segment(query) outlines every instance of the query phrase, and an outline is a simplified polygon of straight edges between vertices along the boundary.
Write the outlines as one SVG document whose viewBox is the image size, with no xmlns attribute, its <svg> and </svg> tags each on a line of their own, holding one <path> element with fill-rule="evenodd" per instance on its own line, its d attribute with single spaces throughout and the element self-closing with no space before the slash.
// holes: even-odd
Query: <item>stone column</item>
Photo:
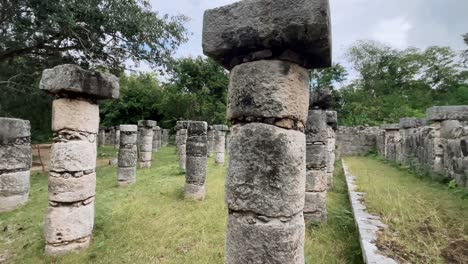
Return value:
<svg viewBox="0 0 468 264">
<path fill-rule="evenodd" d="M 116 132 L 115 127 L 110 127 L 109 138 L 109 144 L 115 147 L 116 141 L 115 143 L 116 136 Z"/>
<path fill-rule="evenodd" d="M 115 149 L 119 149 L 120 145 L 120 126 L 116 126 L 114 127 L 115 135 L 114 133 L 115 138 L 114 139 L 114 147 Z"/>
<path fill-rule="evenodd" d="M 399 161 L 403 166 L 411 165 L 412 161 L 415 157 L 411 155 L 415 146 L 412 145 L 412 141 L 410 138 L 414 131 L 414 129 L 419 127 L 423 125 L 421 120 L 417 118 L 401 118 L 399 124 L 400 128 L 401 144 L 401 151 Z"/>
<path fill-rule="evenodd" d="M 450 180 L 454 180 L 458 186 L 468 188 L 468 105 L 463 106 L 438 106 L 430 108 L 426 112 L 428 120 L 433 122 L 431 126 L 434 130 L 433 137 L 433 145 L 434 147 L 432 161 L 433 166 L 432 170 L 434 174 L 442 175 Z"/>
<path fill-rule="evenodd" d="M 335 162 L 336 154 L 335 155 L 336 143 L 336 131 L 338 127 L 337 120 L 338 122 L 337 115 L 337 111 L 328 110 L 326 111 L 327 119 L 327 136 L 328 134 L 327 147 L 328 156 L 327 159 L 327 177 L 328 189 L 330 189 L 333 185 L 334 166 Z"/>
<path fill-rule="evenodd" d="M 304 217 L 306 222 L 315 222 L 324 223 L 327 219 L 326 200 L 328 184 L 329 179 L 328 174 L 329 157 L 328 140 L 327 112 L 325 110 L 317 109 L 313 109 L 308 111 L 308 116 L 306 128 L 306 164 L 307 170 L 305 194 Z"/>
<path fill-rule="evenodd" d="M 177 151 L 179 159 L 179 166 L 180 170 L 185 171 L 186 169 L 186 150 L 187 132 L 188 122 L 190 121 L 178 121 L 177 124 L 177 129 L 178 135 L 176 141 L 177 139 L 176 145 L 177 143 Z"/>
<path fill-rule="evenodd" d="M 386 124 L 381 126 L 382 129 L 385 130 L 384 141 L 385 148 L 384 151 L 384 158 L 391 161 L 396 162 L 397 162 L 397 155 L 399 155 L 400 151 L 400 140 L 401 138 L 399 130 L 400 130 L 400 125 L 398 124 Z"/>
<path fill-rule="evenodd" d="M 162 139 L 161 128 L 158 126 L 157 125 L 154 129 L 153 142 L 153 152 L 158 152 L 160 149 L 162 145 Z"/>
<path fill-rule="evenodd" d="M 105 146 L 106 142 L 106 134 L 105 129 L 101 129 L 99 132 L 98 142 L 98 146 L 100 147 Z"/>
<path fill-rule="evenodd" d="M 214 151 L 216 156 L 215 157 L 215 163 L 220 164 L 224 164 L 225 160 L 225 156 L 226 138 L 226 132 L 230 129 L 225 125 L 215 125 L 213 126 L 214 130 Z"/>
<path fill-rule="evenodd" d="M 304 264 L 304 239 L 305 227 L 303 214 L 305 193 L 306 163 L 306 146 L 304 130 L 309 102 L 309 69 L 331 66 L 330 20 L 328 0 L 310 1 L 285 0 L 281 1 L 257 0 L 253 1 L 242 1 L 226 6 L 206 11 L 204 17 L 203 46 L 204 53 L 231 71 L 228 100 L 228 119 L 234 124 L 231 130 L 230 156 L 226 186 L 226 200 L 229 211 L 227 229 L 225 264 L 262 263 Z"/>
<path fill-rule="evenodd" d="M 170 133 L 170 129 L 163 129 L 162 132 L 162 145 L 163 147 L 167 147 L 169 143 Z"/>
<path fill-rule="evenodd" d="M 188 199 L 203 200 L 205 197 L 205 182 L 206 176 L 207 154 L 207 123 L 199 121 L 190 121 L 188 124 L 188 133 L 186 145 L 186 173 L 185 194 L 185 198 Z"/>
<path fill-rule="evenodd" d="M 118 159 L 118 169 L 117 178 L 119 186 L 127 186 L 136 183 L 136 169 L 138 153 L 137 148 L 137 137 L 138 127 L 135 125 L 120 125 L 120 145 Z"/>
<path fill-rule="evenodd" d="M 154 132 L 153 128 L 157 125 L 157 121 L 147 120 L 141 120 L 138 122 L 138 126 L 141 127 L 139 147 L 139 164 L 140 168 L 151 168 L 152 164 L 152 147 Z"/>
<path fill-rule="evenodd" d="M 0 213 L 14 210 L 27 202 L 29 194 L 30 184 L 30 171 L 32 159 L 32 153 L 30 141 L 30 122 L 26 120 L 8 118 L 0 117 Z"/>
<path fill-rule="evenodd" d="M 208 157 L 211 157 L 213 155 L 214 147 L 214 130 L 213 126 L 208 126 L 207 135 L 207 153 Z"/>
<path fill-rule="evenodd" d="M 94 201 L 96 181 L 96 138 L 99 127 L 99 107 L 96 100 L 111 99 L 117 99 L 119 95 L 119 81 L 117 77 L 109 74 L 86 71 L 75 65 L 62 65 L 44 71 L 39 88 L 55 96 L 52 106 L 52 128 L 54 135 L 49 172 L 49 204 L 45 219 L 45 238 L 46 242 L 45 253 L 49 255 L 58 255 L 88 247 L 90 242 L 94 223 Z"/>
</svg>

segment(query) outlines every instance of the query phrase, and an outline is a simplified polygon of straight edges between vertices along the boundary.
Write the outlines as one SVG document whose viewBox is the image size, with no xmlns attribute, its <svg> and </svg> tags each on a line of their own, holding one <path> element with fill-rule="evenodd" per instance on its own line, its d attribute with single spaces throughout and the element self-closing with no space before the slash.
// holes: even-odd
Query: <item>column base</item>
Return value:
<svg viewBox="0 0 468 264">
<path fill-rule="evenodd" d="M 62 244 L 46 244 L 45 250 L 45 254 L 49 256 L 60 256 L 64 255 L 68 253 L 75 252 L 88 248 L 90 244 L 91 238 L 92 237 L 88 236 L 71 242 L 67 242 Z"/>
<path fill-rule="evenodd" d="M 225 163 L 225 157 L 224 153 L 216 153 L 215 162 L 215 163 L 220 164 L 221 164 L 221 165 Z"/>
<path fill-rule="evenodd" d="M 206 193 L 205 186 L 200 186 L 186 183 L 185 186 L 185 191 L 184 195 L 185 199 L 194 200 L 204 200 Z"/>
<path fill-rule="evenodd" d="M 139 162 L 139 167 L 142 168 L 151 168 L 152 164 L 152 162 L 150 161 L 146 161 L 142 162 Z"/>
<path fill-rule="evenodd" d="M 7 196 L 0 196 L 0 213 L 13 211 L 21 207 L 27 203 L 29 195 L 28 193 L 24 194 Z"/>
</svg>

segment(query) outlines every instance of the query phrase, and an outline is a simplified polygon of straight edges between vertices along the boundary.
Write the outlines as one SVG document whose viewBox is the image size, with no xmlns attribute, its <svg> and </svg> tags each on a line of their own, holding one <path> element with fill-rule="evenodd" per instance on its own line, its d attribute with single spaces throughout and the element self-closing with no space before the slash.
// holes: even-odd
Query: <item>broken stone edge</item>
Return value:
<svg viewBox="0 0 468 264">
<path fill-rule="evenodd" d="M 342 161 L 343 169 L 345 175 L 348 192 L 354 219 L 358 230 L 360 243 L 364 262 L 370 264 L 376 263 L 383 264 L 397 264 L 398 262 L 393 259 L 383 255 L 377 248 L 376 242 L 379 230 L 387 228 L 387 226 L 381 222 L 379 216 L 369 214 L 366 210 L 366 206 L 362 201 L 365 194 L 361 192 L 356 191 L 357 187 L 355 183 L 355 177 L 350 173 L 348 168 L 343 159 Z"/>
</svg>

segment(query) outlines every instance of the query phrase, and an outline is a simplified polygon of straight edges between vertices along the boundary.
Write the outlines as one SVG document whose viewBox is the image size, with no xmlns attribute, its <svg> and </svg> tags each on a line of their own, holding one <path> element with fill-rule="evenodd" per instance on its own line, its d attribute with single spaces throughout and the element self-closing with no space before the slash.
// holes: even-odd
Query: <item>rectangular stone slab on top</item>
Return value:
<svg viewBox="0 0 468 264">
<path fill-rule="evenodd" d="M 94 72 L 82 69 L 82 68 L 76 65 L 68 64 L 63 64 L 50 69 L 43 70 L 42 78 L 40 82 L 40 89 L 52 94 L 74 94 L 82 96 L 86 96 L 90 98 L 99 100 L 108 99 L 118 99 L 120 87 L 119 84 L 119 80 L 116 76 L 106 73 Z"/>
<path fill-rule="evenodd" d="M 468 121 L 468 105 L 462 105 L 460 106 L 437 106 L 429 108 L 426 112 L 427 118 L 427 119 L 431 121 L 452 120 L 461 120 Z"/>
<path fill-rule="evenodd" d="M 212 58 L 229 70 L 241 63 L 264 59 L 279 59 L 292 61 L 306 68 L 322 68 L 331 66 L 331 32 L 329 0 L 244 0 L 233 4 L 209 10 L 204 13 L 203 50 L 206 55 Z"/>
</svg>

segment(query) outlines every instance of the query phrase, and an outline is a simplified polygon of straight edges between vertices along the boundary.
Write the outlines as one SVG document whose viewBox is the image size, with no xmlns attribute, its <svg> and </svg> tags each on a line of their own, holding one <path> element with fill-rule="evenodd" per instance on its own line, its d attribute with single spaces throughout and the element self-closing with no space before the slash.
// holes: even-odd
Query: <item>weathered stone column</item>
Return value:
<svg viewBox="0 0 468 264">
<path fill-rule="evenodd" d="M 109 137 L 109 141 L 108 141 L 110 145 L 115 146 L 116 140 L 115 141 L 116 137 L 116 134 L 115 127 L 110 127 L 109 130 L 110 128 Z"/>
<path fill-rule="evenodd" d="M 423 125 L 422 120 L 415 118 L 401 118 L 399 124 L 400 128 L 401 144 L 401 150 L 402 150 L 400 154 L 399 161 L 401 164 L 406 166 L 411 164 L 413 158 L 415 158 L 410 154 L 415 146 L 412 145 L 413 140 L 410 140 L 411 135 L 413 134 L 415 129 Z"/>
<path fill-rule="evenodd" d="M 26 120 L 8 118 L 0 117 L 0 213 L 11 211 L 21 206 L 27 202 L 29 194 L 30 184 L 30 171 L 32 159 L 32 153 L 30 141 L 30 122 Z"/>
<path fill-rule="evenodd" d="M 328 189 L 330 189 L 333 185 L 334 166 L 336 157 L 335 151 L 336 147 L 336 131 L 338 127 L 337 111 L 328 110 L 326 111 L 327 119 L 327 136 L 328 134 L 327 149 L 328 154 L 327 163 L 327 175 Z"/>
<path fill-rule="evenodd" d="M 153 130 L 154 132 L 153 137 L 153 141 L 152 148 L 153 152 L 158 152 L 161 146 L 161 128 L 159 126 L 155 126 Z"/>
<path fill-rule="evenodd" d="M 120 145 L 118 159 L 118 169 L 117 178 L 119 186 L 127 186 L 136 183 L 136 170 L 138 153 L 137 146 L 137 137 L 138 127 L 135 125 L 121 125 L 119 131 L 120 129 Z"/>
<path fill-rule="evenodd" d="M 94 202 L 96 179 L 96 138 L 99 127 L 99 107 L 96 100 L 109 99 L 115 99 L 119 97 L 119 79 L 109 74 L 86 71 L 75 65 L 61 65 L 43 72 L 40 88 L 45 91 L 55 96 L 52 107 L 52 129 L 54 133 L 54 141 L 52 146 L 49 176 L 49 204 L 45 219 L 45 232 L 46 246 L 45 251 L 47 255 L 59 255 L 84 248 L 89 245 L 94 223 Z"/>
<path fill-rule="evenodd" d="M 188 134 L 186 144 L 186 173 L 185 194 L 185 198 L 188 199 L 203 200 L 205 197 L 205 184 L 207 160 L 207 123 L 199 121 L 190 121 L 188 124 Z"/>
<path fill-rule="evenodd" d="M 256 0 L 237 2 L 231 5 L 206 11 L 204 17 L 203 52 L 231 71 L 228 101 L 228 117 L 234 125 L 231 130 L 230 156 L 226 186 L 226 201 L 229 209 L 226 244 L 226 264 L 261 263 L 304 264 L 304 239 L 305 227 L 303 215 L 305 192 L 306 161 L 305 156 L 306 145 L 304 132 L 309 102 L 309 68 L 326 67 L 331 65 L 330 46 L 329 10 L 328 1 L 285 0 L 281 1 Z"/>
<path fill-rule="evenodd" d="M 399 131 L 400 129 L 400 125 L 398 124 L 386 124 L 381 126 L 382 129 L 385 130 L 385 136 L 384 143 L 385 147 L 384 154 L 384 158 L 391 161 L 396 162 L 397 162 L 397 157 L 399 154 L 401 150 L 401 136 Z"/>
<path fill-rule="evenodd" d="M 162 145 L 163 147 L 167 147 L 169 143 L 170 133 L 170 129 L 163 129 L 162 132 Z"/>
<path fill-rule="evenodd" d="M 185 171 L 186 169 L 186 149 L 187 133 L 187 129 L 189 121 L 178 121 L 177 124 L 177 129 L 178 135 L 176 139 L 177 151 L 179 159 L 179 166 L 180 170 Z"/>
<path fill-rule="evenodd" d="M 115 126 L 114 129 L 115 133 L 114 146 L 115 149 L 119 149 L 120 145 L 120 126 Z"/>
<path fill-rule="evenodd" d="M 327 172 L 329 154 L 327 145 L 328 141 L 327 113 L 325 110 L 317 109 L 313 109 L 308 111 L 308 116 L 306 128 L 306 142 L 307 146 L 306 159 L 307 174 L 306 179 L 304 215 L 306 222 L 318 222 L 322 223 L 326 222 L 327 218 L 326 201 L 328 182 L 329 181 Z"/>
<path fill-rule="evenodd" d="M 214 130 L 213 126 L 208 126 L 207 135 L 207 153 L 208 157 L 211 157 L 213 155 L 214 147 Z"/>
<path fill-rule="evenodd" d="M 106 133 L 104 128 L 100 130 L 99 131 L 98 142 L 98 146 L 100 147 L 105 146 L 106 142 Z"/>
<path fill-rule="evenodd" d="M 157 123 L 156 121 L 148 120 L 141 120 L 138 122 L 138 126 L 141 127 L 139 147 L 139 164 L 140 168 L 151 168 L 152 164 L 152 147 L 154 132 L 153 130 Z"/>
<path fill-rule="evenodd" d="M 215 125 L 213 126 L 214 130 L 214 151 L 216 156 L 215 157 L 215 163 L 220 164 L 224 164 L 225 160 L 226 137 L 226 131 L 230 130 L 229 129 L 226 125 Z"/>
</svg>

